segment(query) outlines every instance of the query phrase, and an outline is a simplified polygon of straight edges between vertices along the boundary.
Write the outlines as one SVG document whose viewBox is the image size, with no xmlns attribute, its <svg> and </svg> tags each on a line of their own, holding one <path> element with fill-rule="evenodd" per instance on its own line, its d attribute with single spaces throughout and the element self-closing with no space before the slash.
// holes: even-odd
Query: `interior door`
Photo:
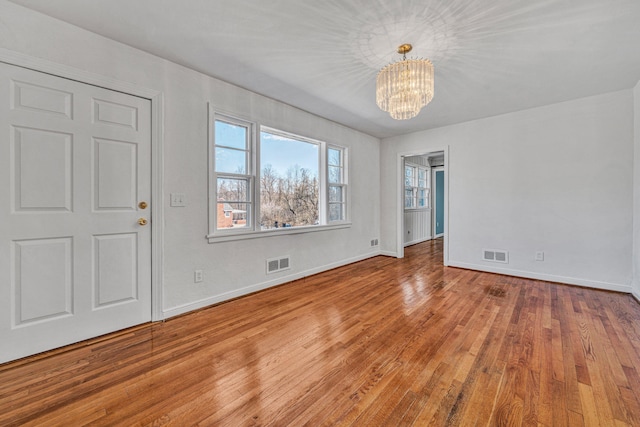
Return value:
<svg viewBox="0 0 640 427">
<path fill-rule="evenodd" d="M 149 100 L 6 64 L 0 64 L 0 363 L 80 341 L 151 320 L 151 221 L 150 184 L 151 108 Z"/>
<path fill-rule="evenodd" d="M 444 234 L 444 170 L 436 170 L 434 174 L 435 181 L 434 185 L 435 189 L 435 236 L 440 236 Z"/>
</svg>

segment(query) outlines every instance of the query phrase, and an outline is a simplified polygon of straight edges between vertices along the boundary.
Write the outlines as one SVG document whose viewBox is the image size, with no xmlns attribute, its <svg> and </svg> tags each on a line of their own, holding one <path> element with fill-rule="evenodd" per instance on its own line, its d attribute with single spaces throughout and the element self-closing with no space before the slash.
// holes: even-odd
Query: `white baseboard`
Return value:
<svg viewBox="0 0 640 427">
<path fill-rule="evenodd" d="M 404 248 L 405 247 L 413 245 L 427 241 L 432 240 L 432 238 L 431 236 L 427 236 L 429 237 L 414 240 L 409 242 L 405 242 L 404 244 Z"/>
<path fill-rule="evenodd" d="M 398 256 L 397 252 L 393 251 L 380 251 L 379 255 L 392 257 L 396 257 Z"/>
<path fill-rule="evenodd" d="M 588 280 L 586 279 L 532 272 L 527 271 L 504 268 L 473 264 L 449 260 L 449 266 L 473 270 L 500 274 L 532 279 L 580 286 L 597 289 L 614 291 L 626 293 L 632 293 L 632 287 L 629 285 L 625 285 L 606 282 Z"/>
<path fill-rule="evenodd" d="M 213 296 L 186 304 L 163 310 L 163 317 L 166 319 L 245 295 L 306 277 L 322 272 L 380 255 L 392 257 L 397 257 L 397 253 L 393 251 L 376 251 L 359 256 L 292 274 Z M 501 274 L 532 279 L 580 286 L 598 289 L 629 293 L 640 303 L 640 293 L 634 292 L 631 286 L 569 277 L 552 275 L 504 268 L 499 268 L 454 261 L 449 260 L 449 267 L 455 267 L 478 271 Z"/>
<path fill-rule="evenodd" d="M 186 304 L 170 308 L 163 310 L 163 317 L 166 319 L 215 304 L 282 284 L 296 280 L 339 267 L 380 255 L 381 251 L 376 251 L 355 257 L 303 271 L 245 287 L 199 300 Z"/>
</svg>

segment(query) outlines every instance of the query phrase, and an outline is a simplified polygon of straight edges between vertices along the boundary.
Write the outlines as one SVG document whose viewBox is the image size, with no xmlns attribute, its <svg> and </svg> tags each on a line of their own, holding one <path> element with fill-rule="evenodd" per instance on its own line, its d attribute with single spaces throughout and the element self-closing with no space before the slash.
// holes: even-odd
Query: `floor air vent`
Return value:
<svg viewBox="0 0 640 427">
<path fill-rule="evenodd" d="M 275 258 L 266 260 L 267 274 L 275 273 L 281 271 L 290 269 L 290 256 L 285 256 L 287 257 Z"/>
<path fill-rule="evenodd" d="M 483 260 L 487 261 L 503 263 L 508 263 L 508 252 L 499 250 L 487 249 L 483 249 Z"/>
</svg>

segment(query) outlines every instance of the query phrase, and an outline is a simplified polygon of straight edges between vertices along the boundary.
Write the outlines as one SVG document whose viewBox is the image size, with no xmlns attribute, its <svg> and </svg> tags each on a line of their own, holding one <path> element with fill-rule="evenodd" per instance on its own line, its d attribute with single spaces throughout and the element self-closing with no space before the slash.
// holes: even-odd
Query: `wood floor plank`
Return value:
<svg viewBox="0 0 640 427">
<path fill-rule="evenodd" d="M 254 426 L 312 425 L 345 426 L 595 426 L 640 425 L 640 305 L 628 295 L 442 266 L 443 242 L 438 239 L 406 248 L 404 260 L 378 256 L 162 322 L 148 324 L 0 366 L 0 425 L 182 426 L 187 425 Z"/>
</svg>

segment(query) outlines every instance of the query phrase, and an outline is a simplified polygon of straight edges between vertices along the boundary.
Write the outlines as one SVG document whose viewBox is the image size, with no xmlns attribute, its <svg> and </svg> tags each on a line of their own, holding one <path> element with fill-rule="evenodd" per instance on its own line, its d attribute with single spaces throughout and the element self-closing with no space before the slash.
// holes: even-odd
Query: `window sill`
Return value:
<svg viewBox="0 0 640 427">
<path fill-rule="evenodd" d="M 350 228 L 352 224 L 351 222 L 341 222 L 336 224 L 324 225 L 307 226 L 254 231 L 241 231 L 233 233 L 228 233 L 209 235 L 207 237 L 209 243 L 215 243 L 231 241 L 243 240 L 286 235 L 301 234 L 313 232 L 325 231 Z"/>
</svg>

